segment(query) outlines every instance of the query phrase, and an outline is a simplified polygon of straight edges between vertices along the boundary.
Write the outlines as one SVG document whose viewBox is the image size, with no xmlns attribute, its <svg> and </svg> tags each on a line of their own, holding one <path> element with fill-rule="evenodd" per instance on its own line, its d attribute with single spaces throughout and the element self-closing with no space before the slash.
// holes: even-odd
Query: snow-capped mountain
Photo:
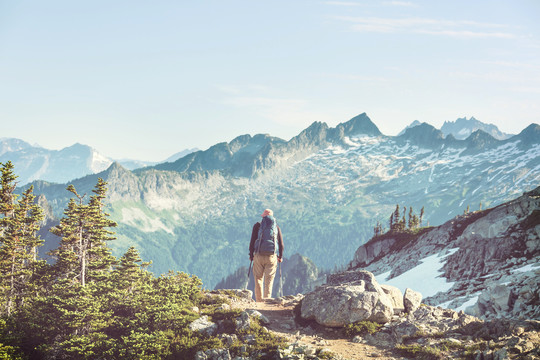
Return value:
<svg viewBox="0 0 540 360">
<path fill-rule="evenodd" d="M 20 185 L 36 180 L 43 180 L 51 182 L 63 183 L 68 181 L 105 170 L 112 164 L 112 160 L 104 156 L 91 147 L 80 144 L 75 144 L 60 150 L 50 150 L 37 146 L 33 146 L 21 140 L 17 139 L 4 138 L 0 140 L 0 162 L 5 162 L 10 161 L 14 164 L 16 173 L 19 176 L 18 181 Z"/>
<path fill-rule="evenodd" d="M 60 150 L 51 150 L 35 145 L 31 145 L 23 140 L 12 138 L 0 138 L 0 162 L 11 161 L 15 166 L 15 170 L 19 177 L 18 181 L 20 186 L 36 180 L 40 180 L 57 183 L 64 183 L 84 176 L 101 172 L 109 168 L 115 160 L 103 155 L 89 146 L 78 143 Z M 129 159 L 122 159 L 116 161 L 127 169 L 133 170 L 158 164 L 157 162 L 152 162 Z M 166 161 L 174 161 L 198 149 L 187 149 L 169 157 Z"/>
<path fill-rule="evenodd" d="M 478 130 L 481 130 L 490 135 L 496 139 L 501 140 L 505 140 L 512 136 L 512 135 L 501 132 L 498 127 L 492 124 L 487 124 L 482 122 L 478 120 L 473 117 L 469 119 L 465 118 L 459 118 L 455 121 L 451 122 L 446 121 L 441 128 L 442 133 L 447 137 L 450 133 L 457 139 L 463 140 L 469 137 L 473 133 Z"/>
<path fill-rule="evenodd" d="M 217 144 L 207 150 L 194 152 L 174 162 L 136 170 L 132 172 L 115 163 L 107 171 L 72 182 L 81 193 L 89 192 L 99 176 L 109 182 L 109 213 L 119 224 L 117 231 L 118 240 L 111 244 L 119 255 L 130 245 L 137 245 L 144 259 L 153 260 L 153 271 L 160 274 L 171 269 L 197 274 L 209 288 L 248 262 L 247 251 L 252 225 L 259 220 L 261 209 L 272 208 L 284 235 L 286 255 L 298 253 L 309 258 L 320 268 L 329 269 L 349 262 L 358 246 L 370 239 L 377 220 L 386 225 L 390 213 L 397 204 L 414 208 L 416 214 L 421 207 L 425 208 L 424 220 L 432 225 L 438 225 L 461 213 L 468 207 L 472 210 L 498 205 L 536 187 L 540 181 L 540 125 L 533 124 L 508 140 L 498 140 L 479 130 L 464 140 L 459 140 L 425 124 L 409 128 L 402 136 L 384 136 L 366 114 L 362 114 L 333 128 L 323 123 L 315 123 L 288 141 L 265 135 L 241 136 L 228 143 Z M 66 186 L 36 183 L 36 193 L 44 194 L 57 216 L 61 215 L 70 194 L 62 189 Z"/>
</svg>

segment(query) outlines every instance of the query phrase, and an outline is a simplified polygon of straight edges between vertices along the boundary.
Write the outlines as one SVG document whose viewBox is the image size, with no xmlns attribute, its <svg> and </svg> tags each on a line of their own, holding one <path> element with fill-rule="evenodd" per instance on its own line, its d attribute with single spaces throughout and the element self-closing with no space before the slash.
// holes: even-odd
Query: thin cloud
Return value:
<svg viewBox="0 0 540 360">
<path fill-rule="evenodd" d="M 461 31 L 448 30 L 436 31 L 422 30 L 418 30 L 413 32 L 420 34 L 437 35 L 441 35 L 453 37 L 470 38 L 492 38 L 511 39 L 515 38 L 515 35 L 508 33 L 504 33 L 496 32 L 492 33 L 488 32 Z"/>
<path fill-rule="evenodd" d="M 435 19 L 423 18 L 395 18 L 363 17 L 337 16 L 333 19 L 353 24 L 349 27 L 354 31 L 359 32 L 386 33 L 410 33 L 467 38 L 494 38 L 509 39 L 517 37 L 513 34 L 500 29 L 506 29 L 507 25 L 488 23 L 483 23 L 465 20 L 457 21 Z M 495 29 L 498 31 L 489 31 Z"/>
<path fill-rule="evenodd" d="M 349 7 L 354 6 L 361 6 L 362 4 L 356 2 L 344 1 L 324 1 L 326 2 L 322 2 L 327 5 L 340 6 L 345 6 Z"/>
<path fill-rule="evenodd" d="M 418 5 L 411 2 L 403 1 L 386 1 L 382 3 L 385 5 L 395 6 L 410 7 L 418 7 Z"/>
</svg>

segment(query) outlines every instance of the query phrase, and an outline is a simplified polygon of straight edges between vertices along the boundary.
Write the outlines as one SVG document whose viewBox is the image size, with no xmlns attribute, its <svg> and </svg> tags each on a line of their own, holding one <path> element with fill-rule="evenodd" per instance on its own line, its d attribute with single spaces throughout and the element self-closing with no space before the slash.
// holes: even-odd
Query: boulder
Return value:
<svg viewBox="0 0 540 360">
<path fill-rule="evenodd" d="M 404 311 L 403 294 L 399 288 L 390 285 L 384 284 L 380 285 L 384 292 L 388 295 L 392 302 L 392 305 L 394 309 L 394 314 L 399 314 L 403 312 Z"/>
<path fill-rule="evenodd" d="M 205 315 L 189 324 L 188 328 L 192 331 L 202 333 L 208 335 L 213 335 L 217 330 L 217 325 L 209 320 L 208 316 L 206 315 Z"/>
<path fill-rule="evenodd" d="M 490 301 L 494 310 L 498 313 L 502 312 L 506 312 L 509 310 L 509 306 L 511 294 L 511 289 L 507 286 L 502 284 L 498 284 L 491 290 L 490 295 L 491 298 Z"/>
<path fill-rule="evenodd" d="M 420 305 L 422 300 L 422 296 L 420 293 L 408 288 L 406 288 L 403 300 L 404 307 L 406 312 L 411 313 L 415 311 Z"/>
<path fill-rule="evenodd" d="M 321 325 L 331 327 L 342 327 L 348 324 L 365 320 L 374 321 L 380 323 L 386 323 L 390 321 L 394 312 L 391 299 L 386 294 L 376 280 L 372 273 L 362 270 L 329 275 L 326 285 L 321 286 L 304 297 L 301 307 L 301 316 L 306 319 L 313 319 Z"/>
</svg>

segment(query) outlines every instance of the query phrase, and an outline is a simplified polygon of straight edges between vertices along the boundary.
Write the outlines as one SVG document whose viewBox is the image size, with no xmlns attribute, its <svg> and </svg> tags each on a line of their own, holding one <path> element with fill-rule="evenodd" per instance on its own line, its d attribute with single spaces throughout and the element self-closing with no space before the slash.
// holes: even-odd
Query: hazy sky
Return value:
<svg viewBox="0 0 540 360">
<path fill-rule="evenodd" d="M 384 134 L 395 135 L 415 119 L 440 127 L 444 122 L 473 116 L 482 121 L 495 124 L 504 132 L 517 133 L 533 122 L 540 122 L 540 0 L 368 1 L 229 0 L 121 1 L 0 0 L 0 137 L 14 137 L 52 149 L 59 149 L 77 142 L 90 145 L 108 157 L 159 161 L 186 148 L 197 147 L 203 149 L 242 134 L 268 133 L 288 140 L 314 121 L 325 121 L 332 127 L 365 111 Z"/>
</svg>

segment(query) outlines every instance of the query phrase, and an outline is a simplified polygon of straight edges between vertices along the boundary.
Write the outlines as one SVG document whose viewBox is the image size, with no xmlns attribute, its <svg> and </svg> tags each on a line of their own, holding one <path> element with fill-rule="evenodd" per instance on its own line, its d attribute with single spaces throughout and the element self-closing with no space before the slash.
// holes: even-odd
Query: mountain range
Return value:
<svg viewBox="0 0 540 360">
<path fill-rule="evenodd" d="M 115 160 L 101 154 L 90 146 L 77 143 L 71 146 L 58 150 L 49 150 L 37 145 L 32 145 L 22 140 L 13 138 L 0 138 L 0 162 L 10 161 L 15 164 L 19 176 L 18 181 L 21 186 L 35 180 L 41 180 L 58 183 L 65 183 L 74 179 L 106 170 Z M 152 162 L 128 159 L 116 160 L 126 168 L 131 170 L 157 164 Z M 169 157 L 165 161 L 174 161 L 198 149 L 193 148 L 184 150 Z"/>
<path fill-rule="evenodd" d="M 131 171 L 115 162 L 107 170 L 70 181 L 80 193 L 90 193 L 99 176 L 109 182 L 108 210 L 119 226 L 115 229 L 118 239 L 111 243 L 116 254 L 122 254 L 130 245 L 136 245 L 144 259 L 153 261 L 152 270 L 161 274 L 171 269 L 197 274 L 209 288 L 249 262 L 247 250 L 252 225 L 259 220 L 262 208 L 272 208 L 284 235 L 286 257 L 296 253 L 306 256 L 319 268 L 328 269 L 347 264 L 359 246 L 370 239 L 377 221 L 385 225 L 396 204 L 413 208 L 416 213 L 424 206 L 424 224 L 438 225 L 470 208 L 474 210 L 498 205 L 536 187 L 540 179 L 540 125 L 532 124 L 518 134 L 501 141 L 479 129 L 465 139 L 457 139 L 425 123 L 409 128 L 401 136 L 384 136 L 365 113 L 332 128 L 324 123 L 316 122 L 288 141 L 267 135 L 242 135 L 227 143 L 217 144 L 204 151 L 195 151 L 177 160 Z M 44 181 L 34 181 L 35 193 L 41 195 L 40 201 L 56 219 L 60 217 L 70 195 L 65 189 L 66 184 L 55 184 Z"/>
</svg>

